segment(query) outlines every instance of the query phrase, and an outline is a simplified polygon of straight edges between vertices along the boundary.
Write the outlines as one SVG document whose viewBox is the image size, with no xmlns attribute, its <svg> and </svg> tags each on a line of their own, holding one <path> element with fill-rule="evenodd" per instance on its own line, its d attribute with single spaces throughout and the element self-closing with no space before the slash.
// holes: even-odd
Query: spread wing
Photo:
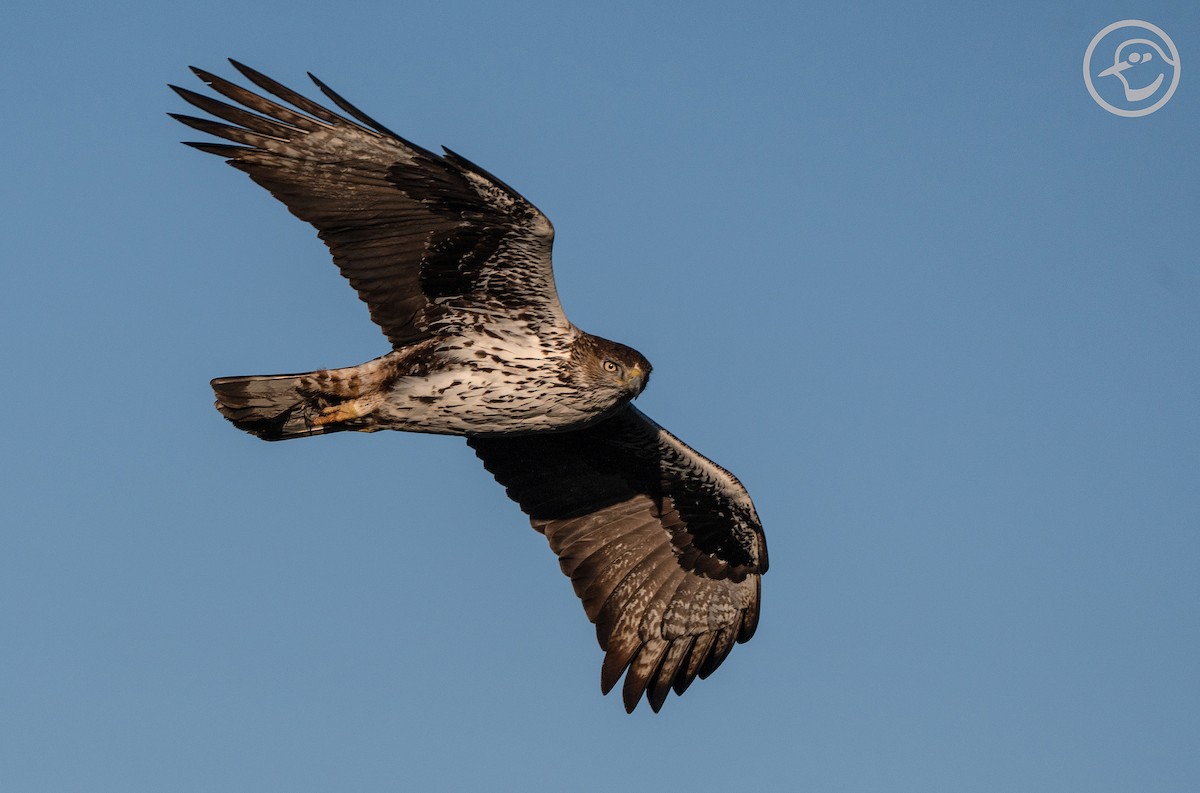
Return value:
<svg viewBox="0 0 1200 793">
<path fill-rule="evenodd" d="M 292 213 L 316 227 L 344 276 L 349 280 L 395 348 L 435 334 L 440 330 L 518 315 L 536 332 L 541 325 L 568 327 L 556 294 L 551 265 L 553 227 L 542 213 L 499 179 L 447 149 L 441 157 L 390 132 L 310 75 L 321 91 L 351 118 L 335 113 L 248 67 L 230 61 L 249 81 L 296 110 L 194 67 L 201 80 L 240 107 L 172 85 L 173 90 L 196 107 L 228 123 L 171 113 L 186 125 L 234 143 L 192 143 L 188 145 L 226 158 L 285 204 Z"/>
<path fill-rule="evenodd" d="M 705 678 L 720 665 L 735 643 L 751 639 L 759 617 L 760 577 L 768 563 L 765 539 L 751 499 L 736 478 L 674 437 L 630 405 L 614 416 L 580 431 L 540 435 L 467 439 L 485 465 L 548 540 L 597 629 L 599 644 L 605 652 L 601 684 L 606 694 L 625 672 L 623 695 L 626 710 L 632 712 L 644 693 L 656 713 L 672 688 L 680 695 L 697 676 Z"/>
</svg>

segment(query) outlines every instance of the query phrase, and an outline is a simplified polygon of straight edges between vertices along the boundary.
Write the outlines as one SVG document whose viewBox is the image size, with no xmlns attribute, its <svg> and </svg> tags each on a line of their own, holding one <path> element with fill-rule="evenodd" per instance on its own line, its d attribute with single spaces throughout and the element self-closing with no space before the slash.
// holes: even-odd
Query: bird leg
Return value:
<svg viewBox="0 0 1200 793">
<path fill-rule="evenodd" d="M 339 404 L 326 407 L 321 410 L 319 414 L 312 419 L 313 424 L 319 426 L 343 422 L 366 416 L 373 412 L 382 403 L 382 396 L 374 393 L 363 397 L 348 400 Z"/>
</svg>

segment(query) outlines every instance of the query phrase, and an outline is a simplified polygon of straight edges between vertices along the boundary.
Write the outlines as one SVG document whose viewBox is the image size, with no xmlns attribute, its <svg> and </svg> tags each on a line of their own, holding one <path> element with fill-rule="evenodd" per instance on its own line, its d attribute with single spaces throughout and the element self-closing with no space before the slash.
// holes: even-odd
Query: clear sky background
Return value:
<svg viewBox="0 0 1200 793">
<path fill-rule="evenodd" d="M 0 294 L 5 429 L 0 452 L 0 790 L 35 791 L 634 790 L 991 791 L 1180 791 L 1200 789 L 1200 24 L 1196 2 L 830 3 L 135 2 L 17 4 L 0 26 L 3 78 L 3 285 Z M 386 344 L 312 232 L 240 173 L 176 142 L 197 137 L 164 114 L 188 110 L 165 83 L 197 87 L 189 63 L 232 77 L 231 55 L 305 91 L 309 69 L 384 123 L 429 148 L 445 143 L 513 184 L 555 221 L 559 292 L 577 325 L 637 347 L 655 363 L 654 381 L 638 406 L 747 483 L 766 526 L 772 561 L 758 636 L 658 715 L 601 696 L 595 634 L 546 545 L 459 439 L 382 433 L 267 444 L 234 430 L 211 408 L 210 377 L 356 364 L 385 352 Z M 1126 17 L 1163 27 L 1182 52 L 1182 84 L 1163 110 L 1139 120 L 1109 115 L 1087 95 L 1081 57 L 1096 31 Z"/>
</svg>

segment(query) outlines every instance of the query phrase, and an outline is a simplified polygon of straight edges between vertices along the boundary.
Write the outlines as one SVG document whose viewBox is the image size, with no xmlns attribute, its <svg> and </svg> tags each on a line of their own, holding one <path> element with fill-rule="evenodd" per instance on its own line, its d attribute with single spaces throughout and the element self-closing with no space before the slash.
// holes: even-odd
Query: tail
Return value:
<svg viewBox="0 0 1200 793">
<path fill-rule="evenodd" d="M 239 429 L 268 441 L 283 440 L 348 430 L 368 429 L 363 421 L 343 421 L 341 416 L 331 415 L 331 408 L 343 402 L 348 395 L 336 393 L 337 389 L 327 389 L 331 377 L 342 370 L 321 370 L 313 373 L 216 378 L 210 382 L 216 396 L 216 408 Z"/>
</svg>

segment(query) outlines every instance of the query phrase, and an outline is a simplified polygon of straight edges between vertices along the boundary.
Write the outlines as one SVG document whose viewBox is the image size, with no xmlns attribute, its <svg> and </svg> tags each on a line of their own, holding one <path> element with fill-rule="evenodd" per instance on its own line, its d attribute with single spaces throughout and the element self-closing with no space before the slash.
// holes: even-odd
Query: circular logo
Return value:
<svg viewBox="0 0 1200 793">
<path fill-rule="evenodd" d="M 1087 48 L 1083 62 L 1084 81 L 1091 96 L 1104 109 L 1118 116 L 1139 117 L 1155 112 L 1169 101 L 1178 86 L 1180 75 L 1180 59 L 1178 51 L 1170 37 L 1155 25 L 1139 20 L 1125 20 L 1111 24 L 1097 33 Z"/>
</svg>

